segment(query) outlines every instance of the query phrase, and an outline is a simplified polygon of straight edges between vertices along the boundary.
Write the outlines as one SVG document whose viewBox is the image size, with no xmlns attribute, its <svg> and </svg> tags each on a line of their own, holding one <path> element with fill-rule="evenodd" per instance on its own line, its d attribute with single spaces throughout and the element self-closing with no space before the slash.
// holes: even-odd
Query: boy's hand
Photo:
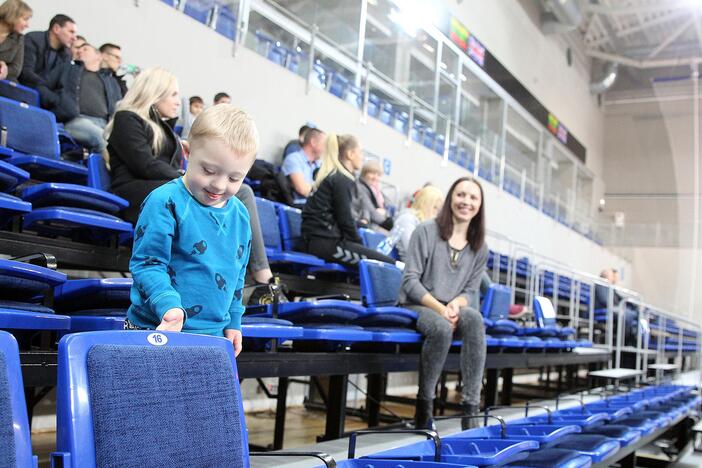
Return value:
<svg viewBox="0 0 702 468">
<path fill-rule="evenodd" d="M 183 309 L 179 308 L 172 308 L 165 313 L 161 322 L 157 327 L 156 330 L 179 332 L 182 330 L 184 322 L 184 313 Z"/>
<path fill-rule="evenodd" d="M 242 335 L 241 331 L 233 329 L 225 329 L 224 334 L 225 338 L 232 342 L 235 352 L 235 358 L 240 354 L 242 347 Z"/>
</svg>

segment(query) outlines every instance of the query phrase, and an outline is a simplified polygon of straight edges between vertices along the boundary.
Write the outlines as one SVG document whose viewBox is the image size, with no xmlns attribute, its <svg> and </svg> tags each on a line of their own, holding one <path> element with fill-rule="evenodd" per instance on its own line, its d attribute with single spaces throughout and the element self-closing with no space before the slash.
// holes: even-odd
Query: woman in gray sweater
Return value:
<svg viewBox="0 0 702 468">
<path fill-rule="evenodd" d="M 471 303 L 471 299 L 478 288 L 488 258 L 488 249 L 485 243 L 485 209 L 482 187 L 475 179 L 464 177 L 454 182 L 450 189 L 445 203 L 436 220 L 424 222 L 415 229 L 409 244 L 399 300 L 400 304 L 418 312 L 417 330 L 424 336 L 420 360 L 419 383 L 415 421 L 418 428 L 432 428 L 433 400 L 435 396 L 435 388 L 455 334 L 461 338 L 462 406 L 464 415 L 476 415 L 479 410 L 481 384 L 486 352 L 484 327 L 478 304 Z M 477 418 L 464 418 L 461 423 L 464 429 L 477 425 Z"/>
</svg>

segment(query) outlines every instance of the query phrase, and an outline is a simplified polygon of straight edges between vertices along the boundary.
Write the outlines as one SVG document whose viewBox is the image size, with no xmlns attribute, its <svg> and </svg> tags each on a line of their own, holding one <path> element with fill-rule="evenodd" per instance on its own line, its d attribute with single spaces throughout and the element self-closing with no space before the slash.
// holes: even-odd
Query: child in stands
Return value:
<svg viewBox="0 0 702 468">
<path fill-rule="evenodd" d="M 251 233 L 248 211 L 235 196 L 254 161 L 259 144 L 258 130 L 250 116 L 231 105 L 218 105 L 207 109 L 195 120 L 190 133 L 190 154 L 188 167 L 183 177 L 173 180 L 154 190 L 144 201 L 136 228 L 130 268 L 134 281 L 131 293 L 132 304 L 129 309 L 125 328 L 191 332 L 227 337 L 234 346 L 237 356 L 241 349 L 242 292 L 251 245 Z"/>
</svg>

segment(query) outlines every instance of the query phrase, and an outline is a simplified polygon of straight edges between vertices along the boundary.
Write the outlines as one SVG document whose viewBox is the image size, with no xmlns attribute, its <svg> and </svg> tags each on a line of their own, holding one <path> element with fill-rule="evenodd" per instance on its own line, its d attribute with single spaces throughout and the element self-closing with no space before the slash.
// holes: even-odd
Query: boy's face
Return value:
<svg viewBox="0 0 702 468">
<path fill-rule="evenodd" d="M 191 115 L 196 116 L 203 112 L 204 108 L 204 104 L 200 102 L 192 102 L 194 103 L 190 104 L 189 108 Z"/>
<path fill-rule="evenodd" d="M 244 155 L 236 153 L 218 139 L 210 139 L 205 141 L 198 142 L 192 147 L 184 180 L 186 186 L 194 197 L 203 205 L 219 208 L 224 206 L 228 200 L 238 192 L 246 174 L 254 163 L 255 155 Z"/>
</svg>

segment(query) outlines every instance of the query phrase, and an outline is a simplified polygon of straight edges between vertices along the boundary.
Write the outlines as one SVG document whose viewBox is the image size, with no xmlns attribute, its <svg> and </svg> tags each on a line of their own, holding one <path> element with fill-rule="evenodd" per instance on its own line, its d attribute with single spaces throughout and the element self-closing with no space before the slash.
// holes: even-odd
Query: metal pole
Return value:
<svg viewBox="0 0 702 468">
<path fill-rule="evenodd" d="M 474 161 L 473 174 L 476 178 L 478 176 L 479 172 L 480 157 L 481 147 L 481 138 L 479 137 L 476 139 L 475 146 Z"/>
<path fill-rule="evenodd" d="M 370 88 L 370 81 L 371 71 L 373 67 L 372 63 L 368 62 L 366 70 L 366 77 L 364 87 L 363 100 L 362 109 L 362 113 L 360 121 L 364 124 L 367 122 L 368 112 L 368 108 Z"/>
<path fill-rule="evenodd" d="M 315 48 L 316 36 L 318 29 L 317 25 L 313 24 L 312 26 L 310 44 L 308 60 L 308 72 L 306 82 L 305 90 L 305 94 L 309 94 L 311 83 L 312 74 L 314 73 L 314 62 Z"/>
<path fill-rule="evenodd" d="M 444 138 L 443 159 L 442 163 L 442 167 L 446 167 L 448 165 L 448 161 L 450 141 L 450 136 L 451 118 L 446 119 L 446 125 Z"/>
<path fill-rule="evenodd" d="M 415 104 L 415 97 L 416 95 L 414 90 L 410 91 L 409 100 L 408 126 L 407 131 L 407 138 L 405 144 L 408 147 L 412 138 L 412 134 L 414 122 Z"/>
<path fill-rule="evenodd" d="M 689 291 L 688 318 L 692 319 L 695 305 L 697 289 L 697 268 L 699 249 L 699 240 L 700 234 L 699 230 L 700 216 L 700 142 L 699 126 L 700 124 L 699 113 L 699 73 L 697 65 L 693 65 L 692 73 L 693 87 L 693 133 L 694 137 L 693 174 L 693 205 L 694 203 L 693 219 L 692 260 Z"/>
</svg>

